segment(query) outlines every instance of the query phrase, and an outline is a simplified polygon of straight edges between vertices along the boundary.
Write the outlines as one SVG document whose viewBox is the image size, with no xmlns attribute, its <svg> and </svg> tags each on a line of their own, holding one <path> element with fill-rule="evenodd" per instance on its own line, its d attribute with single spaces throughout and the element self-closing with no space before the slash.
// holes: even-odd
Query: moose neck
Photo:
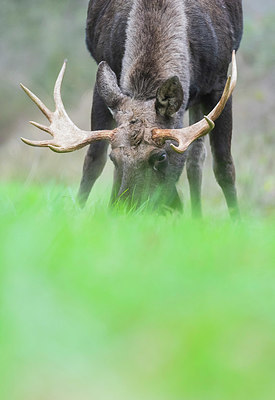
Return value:
<svg viewBox="0 0 275 400">
<path fill-rule="evenodd" d="M 157 89 L 163 81 L 175 75 L 179 77 L 185 94 L 182 109 L 184 110 L 187 104 L 188 100 L 190 76 L 189 69 L 189 50 L 187 36 L 187 22 L 185 12 L 185 0 L 134 0 L 127 27 L 125 51 L 122 67 L 121 82 L 120 82 L 123 92 L 137 99 L 146 100 L 155 97 Z"/>
</svg>

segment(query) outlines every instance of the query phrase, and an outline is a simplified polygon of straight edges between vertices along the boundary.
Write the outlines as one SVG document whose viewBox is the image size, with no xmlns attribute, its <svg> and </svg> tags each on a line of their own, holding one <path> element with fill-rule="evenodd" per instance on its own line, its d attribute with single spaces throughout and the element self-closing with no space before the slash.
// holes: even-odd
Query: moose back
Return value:
<svg viewBox="0 0 275 400">
<path fill-rule="evenodd" d="M 26 144 L 49 147 L 56 152 L 73 151 L 86 145 L 90 145 L 85 159 L 82 178 L 78 196 L 80 204 L 84 205 L 94 183 L 101 173 L 106 162 L 108 143 L 112 144 L 110 157 L 114 165 L 114 179 L 111 202 L 123 201 L 131 206 L 138 206 L 145 202 L 159 208 L 180 209 L 181 204 L 176 188 L 176 184 L 186 163 L 193 214 L 201 215 L 201 192 L 202 170 L 205 157 L 204 136 L 209 133 L 215 177 L 223 191 L 231 216 L 238 216 L 238 209 L 235 182 L 235 171 L 231 153 L 232 119 L 232 100 L 231 95 L 236 83 L 237 75 L 235 53 L 239 47 L 242 34 L 242 5 L 240 0 L 89 0 L 86 31 L 86 43 L 91 54 L 99 65 L 93 99 L 91 118 L 92 131 L 84 131 L 75 126 L 66 113 L 61 99 L 60 90 L 65 68 L 64 64 L 55 85 L 54 96 L 56 109 L 53 113 L 27 88 L 23 88 L 50 121 L 50 126 L 31 123 L 54 136 L 51 140 L 37 141 L 23 140 Z M 183 128 L 183 115 L 188 109 L 190 126 Z M 232 76 L 226 77 L 232 56 Z"/>
</svg>

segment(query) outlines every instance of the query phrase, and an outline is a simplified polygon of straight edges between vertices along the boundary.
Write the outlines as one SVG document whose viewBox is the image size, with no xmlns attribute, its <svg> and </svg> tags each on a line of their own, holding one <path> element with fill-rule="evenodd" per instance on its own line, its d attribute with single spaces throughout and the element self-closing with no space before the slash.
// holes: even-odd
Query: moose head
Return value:
<svg viewBox="0 0 275 400">
<path fill-rule="evenodd" d="M 40 141 L 33 141 L 23 138 L 23 142 L 31 146 L 48 147 L 52 150 L 59 153 L 75 151 L 97 140 L 107 140 L 111 145 L 111 151 L 110 156 L 115 168 L 112 201 L 123 199 L 131 200 L 131 204 L 139 205 L 149 199 L 154 199 L 160 205 L 179 209 L 180 203 L 176 188 L 176 183 L 181 173 L 185 158 L 184 153 L 193 141 L 211 131 L 215 126 L 214 121 L 219 117 L 234 89 L 237 78 L 237 72 L 235 52 L 232 53 L 232 75 L 228 77 L 221 99 L 213 110 L 200 121 L 190 126 L 179 129 L 174 129 L 177 118 L 182 118 L 181 108 L 184 94 L 179 80 L 176 76 L 166 80 L 158 89 L 155 98 L 144 101 L 132 98 L 123 93 L 118 85 L 116 75 L 104 60 L 99 64 L 96 81 L 98 92 L 108 107 L 113 116 L 117 126 L 114 130 L 103 131 L 84 131 L 78 128 L 71 120 L 65 110 L 61 96 L 61 86 L 66 66 L 65 61 L 57 79 L 54 90 L 55 112 L 50 111 L 37 96 L 21 84 L 23 89 L 39 108 L 49 121 L 51 125 L 45 126 L 32 121 L 29 123 L 50 134 L 53 139 Z"/>
</svg>

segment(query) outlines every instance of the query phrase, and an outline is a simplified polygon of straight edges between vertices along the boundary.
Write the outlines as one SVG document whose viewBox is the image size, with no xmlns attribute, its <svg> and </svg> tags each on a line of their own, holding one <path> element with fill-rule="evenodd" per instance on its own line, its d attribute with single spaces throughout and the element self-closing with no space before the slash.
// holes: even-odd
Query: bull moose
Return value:
<svg viewBox="0 0 275 400">
<path fill-rule="evenodd" d="M 202 171 L 205 155 L 204 136 L 209 133 L 215 177 L 223 191 L 231 216 L 238 216 L 238 208 L 235 184 L 235 171 L 231 153 L 232 119 L 232 100 L 231 95 L 236 83 L 237 75 L 235 52 L 239 47 L 242 34 L 242 0 L 90 0 L 87 13 L 86 42 L 92 57 L 99 63 L 94 91 L 91 118 L 92 131 L 84 131 L 75 126 L 68 116 L 62 103 L 60 89 L 66 66 L 65 61 L 55 85 L 54 94 L 56 109 L 53 113 L 29 90 L 22 85 L 24 90 L 50 121 L 49 127 L 33 122 L 32 124 L 53 136 L 52 140 L 32 141 L 22 138 L 25 143 L 35 146 L 45 146 L 57 152 L 70 152 L 90 144 L 84 163 L 83 175 L 78 195 L 80 204 L 84 206 L 92 187 L 104 168 L 109 142 L 111 146 L 110 157 L 114 165 L 114 178 L 111 203 L 121 200 L 138 206 L 147 201 L 162 208 L 181 209 L 181 203 L 176 186 L 186 161 L 187 175 L 190 188 L 193 215 L 201 215 L 201 191 Z M 188 109 L 190 126 L 183 128 L 183 115 Z M 232 75 L 226 76 L 232 56 Z"/>
</svg>

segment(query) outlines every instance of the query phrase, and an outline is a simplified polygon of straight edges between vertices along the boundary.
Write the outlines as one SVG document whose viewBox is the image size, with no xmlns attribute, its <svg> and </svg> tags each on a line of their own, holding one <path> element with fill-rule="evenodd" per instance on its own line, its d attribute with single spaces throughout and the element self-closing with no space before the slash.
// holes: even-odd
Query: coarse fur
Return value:
<svg viewBox="0 0 275 400">
<path fill-rule="evenodd" d="M 182 207 L 175 187 L 187 159 L 187 174 L 190 186 L 193 214 L 201 215 L 201 202 L 200 198 L 202 167 L 205 156 L 205 148 L 203 139 L 195 141 L 184 154 L 176 154 L 170 147 L 168 143 L 161 149 L 151 140 L 150 132 L 153 127 L 166 128 L 182 128 L 184 111 L 189 110 L 190 124 L 200 119 L 216 105 L 224 87 L 232 52 L 238 49 L 242 34 L 242 5 L 240 0 L 90 0 L 88 9 L 86 35 L 86 43 L 91 54 L 99 65 L 92 109 L 92 130 L 111 129 L 114 119 L 119 131 L 116 141 L 112 145 L 111 158 L 114 163 L 115 171 L 112 202 L 122 199 L 130 199 L 137 204 L 155 197 L 159 206 L 178 209 Z M 235 172 L 231 152 L 232 116 L 232 104 L 231 99 L 222 114 L 216 122 L 216 127 L 210 135 L 214 171 L 216 178 L 224 193 L 230 212 L 234 215 L 238 215 L 238 210 L 235 183 Z M 106 161 L 107 145 L 102 141 L 90 145 L 85 161 L 79 195 L 80 204 L 84 204 L 95 181 L 102 171 Z"/>
<path fill-rule="evenodd" d="M 132 9 L 129 16 L 129 20 L 126 32 L 126 38 L 125 51 L 123 59 L 120 85 L 123 92 L 132 97 L 137 99 L 146 100 L 155 97 L 157 90 L 163 82 L 172 76 L 178 76 L 184 92 L 186 94 L 182 106 L 185 110 L 187 104 L 190 79 L 189 54 L 187 34 L 187 24 L 184 4 L 183 0 L 174 0 L 173 2 L 165 0 L 155 1 L 151 1 L 140 0 L 134 2 Z"/>
</svg>

